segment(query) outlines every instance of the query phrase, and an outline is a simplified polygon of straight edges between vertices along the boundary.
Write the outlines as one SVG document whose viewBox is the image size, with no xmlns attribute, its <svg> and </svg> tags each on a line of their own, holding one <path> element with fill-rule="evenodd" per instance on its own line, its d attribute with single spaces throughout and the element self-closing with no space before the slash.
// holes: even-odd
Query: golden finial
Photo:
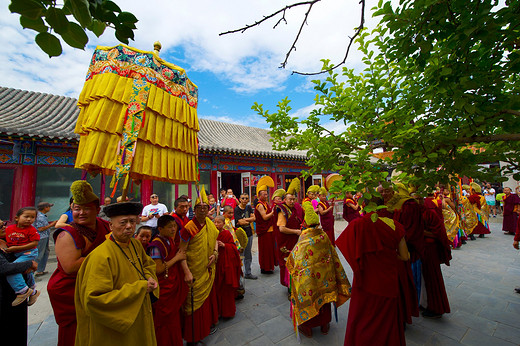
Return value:
<svg viewBox="0 0 520 346">
<path fill-rule="evenodd" d="M 157 42 L 154 42 L 154 51 L 158 56 L 159 54 L 159 53 L 162 47 L 161 43 L 159 41 L 155 41 Z"/>
</svg>

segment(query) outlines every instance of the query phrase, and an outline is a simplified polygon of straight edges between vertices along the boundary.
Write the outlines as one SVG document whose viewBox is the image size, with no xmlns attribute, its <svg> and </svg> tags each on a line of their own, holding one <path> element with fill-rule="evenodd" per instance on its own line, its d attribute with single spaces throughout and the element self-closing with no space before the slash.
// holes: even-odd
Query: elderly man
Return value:
<svg viewBox="0 0 520 346">
<path fill-rule="evenodd" d="M 277 264 L 275 245 L 275 237 L 272 219 L 275 212 L 275 209 L 268 204 L 268 200 L 269 196 L 267 190 L 267 185 L 257 186 L 257 191 L 258 203 L 255 208 L 254 214 L 256 221 L 256 232 L 258 236 L 258 249 L 259 255 L 258 255 L 261 272 L 263 274 L 273 274 L 275 265 Z"/>
<path fill-rule="evenodd" d="M 37 229 L 40 236 L 40 239 L 38 243 L 38 258 L 37 256 L 38 269 L 34 276 L 40 276 L 46 274 L 45 270 L 48 259 L 49 253 L 49 242 L 50 228 L 54 227 L 57 221 L 49 222 L 46 215 L 51 209 L 55 205 L 47 202 L 40 202 L 37 207 L 38 210 L 36 219 L 33 225 Z"/>
<path fill-rule="evenodd" d="M 71 186 L 72 197 L 73 201 L 71 205 L 73 219 L 72 223 L 56 230 L 53 235 L 55 243 L 55 251 L 58 262 L 58 267 L 49 280 L 47 289 L 58 327 L 58 346 L 65 346 L 74 345 L 76 330 L 76 314 L 74 302 L 74 293 L 77 273 L 86 256 L 94 249 L 105 240 L 105 236 L 110 232 L 108 222 L 96 217 L 100 210 L 99 199 L 93 192 L 89 183 L 85 181 L 75 181 Z"/>
<path fill-rule="evenodd" d="M 111 236 L 91 253 L 85 260 L 78 273 L 75 300 L 78 323 L 76 338 L 76 345 L 155 345 L 156 341 L 151 303 L 159 297 L 155 262 L 148 256 L 138 240 L 133 238 L 133 234 L 143 207 L 141 203 L 131 202 L 125 202 L 107 206 L 104 211 L 110 219 Z"/>
<path fill-rule="evenodd" d="M 184 338 L 189 344 L 194 344 L 203 339 L 211 333 L 212 327 L 218 320 L 218 305 L 214 288 L 215 271 L 215 264 L 218 258 L 218 248 L 217 239 L 219 232 L 213 223 L 207 216 L 209 209 L 209 203 L 203 186 L 194 208 L 195 216 L 181 231 L 181 239 L 180 250 L 186 252 L 187 261 L 181 264 L 184 268 L 186 281 L 190 287 L 190 292 L 184 306 Z"/>
</svg>

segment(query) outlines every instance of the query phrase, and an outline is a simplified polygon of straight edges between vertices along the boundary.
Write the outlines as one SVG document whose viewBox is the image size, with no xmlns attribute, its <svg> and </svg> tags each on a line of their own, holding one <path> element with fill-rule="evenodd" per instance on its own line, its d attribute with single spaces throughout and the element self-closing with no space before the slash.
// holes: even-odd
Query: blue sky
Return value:
<svg viewBox="0 0 520 346">
<path fill-rule="evenodd" d="M 154 40 L 160 40 L 163 46 L 160 57 L 184 68 L 188 76 L 199 88 L 198 117 L 264 128 L 268 128 L 267 123 L 250 108 L 254 102 L 263 103 L 265 109 L 274 110 L 277 102 L 287 96 L 291 99 L 294 115 L 305 116 L 312 108 L 315 93 L 309 80 L 317 78 L 291 75 L 292 70 L 311 72 L 318 71 L 322 64 L 319 59 L 327 58 L 336 62 L 342 60 L 348 39 L 359 22 L 359 6 L 356 0 L 324 0 L 315 5 L 301 36 L 296 51 L 292 53 L 287 69 L 279 69 L 280 65 L 293 41 L 306 8 L 297 9 L 286 14 L 287 23 L 273 30 L 274 20 L 241 34 L 218 36 L 219 33 L 251 23 L 294 1 L 248 0 L 200 0 L 196 1 L 122 0 L 117 1 L 123 10 L 133 12 L 138 19 L 135 41 L 130 41 L 130 46 L 145 50 L 152 50 Z M 92 34 L 86 51 L 76 50 L 65 46 L 62 56 L 50 59 L 34 44 L 35 31 L 21 29 L 18 15 L 9 13 L 7 0 L 2 0 L 0 10 L 0 43 L 2 47 L 0 58 L 0 86 L 9 87 L 75 97 L 80 93 L 90 58 L 96 45 L 113 46 L 119 44 L 110 28 L 98 39 Z M 348 67 L 361 68 L 360 55 L 355 49 L 347 62 Z M 367 26 L 371 27 L 374 23 L 367 12 Z M 375 0 L 368 0 L 367 9 L 375 5 Z"/>
</svg>

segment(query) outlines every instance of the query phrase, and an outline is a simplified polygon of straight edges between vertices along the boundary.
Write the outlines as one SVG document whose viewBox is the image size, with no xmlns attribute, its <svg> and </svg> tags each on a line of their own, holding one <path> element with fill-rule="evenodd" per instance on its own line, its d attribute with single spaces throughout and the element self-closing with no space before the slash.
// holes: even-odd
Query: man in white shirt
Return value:
<svg viewBox="0 0 520 346">
<path fill-rule="evenodd" d="M 159 203 L 159 199 L 157 194 L 152 194 L 150 197 L 150 201 L 151 203 L 145 206 L 142 211 L 141 218 L 141 223 L 144 223 L 144 225 L 149 226 L 155 229 L 157 226 L 157 219 L 164 214 L 168 213 L 167 207 L 163 204 Z"/>
<path fill-rule="evenodd" d="M 486 202 L 490 207 L 493 211 L 493 217 L 497 218 L 496 217 L 496 198 L 495 200 L 496 195 L 495 190 L 492 188 L 490 183 L 487 183 L 485 188 L 483 192 Z"/>
</svg>

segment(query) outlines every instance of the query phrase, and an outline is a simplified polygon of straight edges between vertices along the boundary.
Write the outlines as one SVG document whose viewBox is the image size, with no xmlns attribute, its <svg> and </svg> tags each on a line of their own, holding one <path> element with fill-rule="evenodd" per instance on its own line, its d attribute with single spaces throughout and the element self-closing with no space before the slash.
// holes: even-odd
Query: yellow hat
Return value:
<svg viewBox="0 0 520 346">
<path fill-rule="evenodd" d="M 272 197 L 273 201 L 275 197 L 278 197 L 283 198 L 285 196 L 286 192 L 284 189 L 278 189 L 273 193 Z"/>
<path fill-rule="evenodd" d="M 398 182 L 399 183 L 395 183 L 396 189 L 397 187 L 397 192 L 402 195 L 409 195 L 409 191 L 407 187 L 402 183 Z"/>
<path fill-rule="evenodd" d="M 304 202 L 302 206 L 304 210 L 305 214 L 304 219 L 306 224 L 309 226 L 319 225 L 320 222 L 319 217 L 314 210 L 314 208 L 311 202 L 307 201 L 305 202 Z"/>
<path fill-rule="evenodd" d="M 481 193 L 481 189 L 480 185 L 476 184 L 478 183 L 472 182 L 471 181 L 470 186 L 475 192 L 480 193 Z"/>
<path fill-rule="evenodd" d="M 468 185 L 464 184 L 463 186 L 462 184 L 462 189 L 465 190 L 469 190 L 472 188 Z"/>
<path fill-rule="evenodd" d="M 260 192 L 263 191 L 267 191 L 267 185 L 257 185 L 256 196 L 258 197 Z"/>
<path fill-rule="evenodd" d="M 325 187 L 321 187 L 319 190 L 319 194 L 326 195 L 328 194 L 328 192 L 326 188 Z"/>
<path fill-rule="evenodd" d="M 268 177 L 267 175 L 260 178 L 257 183 L 257 188 L 256 193 L 258 198 L 258 196 L 260 191 L 267 191 L 268 186 L 269 187 L 274 188 L 275 184 L 274 185 L 274 181 L 269 175 Z"/>
<path fill-rule="evenodd" d="M 307 193 L 311 192 L 312 193 L 318 193 L 320 189 L 320 186 L 318 185 L 312 185 L 307 189 Z"/>
<path fill-rule="evenodd" d="M 300 191 L 301 187 L 300 182 L 298 178 L 294 178 L 287 189 L 286 194 L 290 194 L 293 195 Z"/>
<path fill-rule="evenodd" d="M 74 204 L 82 205 L 97 201 L 99 204 L 99 198 L 94 193 L 91 185 L 86 181 L 82 180 L 78 180 L 73 182 L 70 188 L 72 195 Z"/>
<path fill-rule="evenodd" d="M 196 207 L 196 205 L 204 203 L 209 205 L 209 203 L 205 190 L 204 185 L 202 185 L 200 189 L 199 194 L 196 200 L 195 205 Z"/>
</svg>

